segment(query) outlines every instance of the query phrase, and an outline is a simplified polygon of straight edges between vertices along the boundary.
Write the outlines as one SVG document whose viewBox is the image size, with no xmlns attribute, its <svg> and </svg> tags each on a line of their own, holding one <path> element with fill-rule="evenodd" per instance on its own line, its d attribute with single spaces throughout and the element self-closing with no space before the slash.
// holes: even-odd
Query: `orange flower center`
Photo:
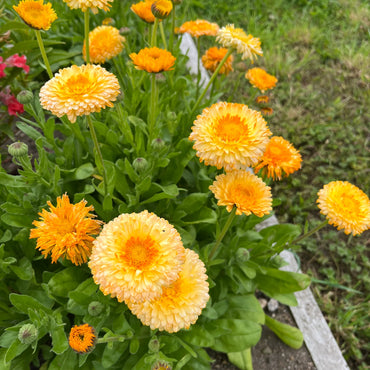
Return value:
<svg viewBox="0 0 370 370">
<path fill-rule="evenodd" d="M 349 217 L 347 218 L 351 218 L 353 214 L 354 215 L 357 214 L 361 206 L 361 204 L 357 199 L 353 197 L 353 194 L 349 195 L 350 194 L 343 193 L 340 198 L 340 202 L 339 203 L 341 206 L 341 211 Z"/>
<path fill-rule="evenodd" d="M 80 95 L 87 93 L 86 92 L 91 86 L 89 78 L 83 75 L 77 75 L 69 78 L 66 85 L 67 85 L 67 89 L 73 94 Z"/>
<path fill-rule="evenodd" d="M 149 236 L 144 237 L 130 237 L 127 241 L 125 245 L 125 258 L 130 265 L 138 270 L 142 270 L 146 267 L 153 263 L 158 253 L 154 240 Z"/>
<path fill-rule="evenodd" d="M 240 117 L 227 114 L 227 115 L 219 119 L 216 125 L 215 132 L 216 130 L 216 135 L 226 142 L 235 142 L 248 135 L 248 128 L 243 123 Z"/>
</svg>

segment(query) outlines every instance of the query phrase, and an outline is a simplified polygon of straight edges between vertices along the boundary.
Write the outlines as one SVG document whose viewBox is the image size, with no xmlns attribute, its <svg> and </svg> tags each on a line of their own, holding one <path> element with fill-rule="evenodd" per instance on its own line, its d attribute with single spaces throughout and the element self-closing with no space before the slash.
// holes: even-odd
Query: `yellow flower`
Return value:
<svg viewBox="0 0 370 370">
<path fill-rule="evenodd" d="M 84 324 L 82 325 L 76 325 L 71 328 L 69 336 L 69 344 L 72 349 L 79 354 L 83 354 L 88 353 L 92 351 L 95 345 L 96 341 L 96 333 L 94 328 L 88 324 Z"/>
<path fill-rule="evenodd" d="M 202 57 L 202 62 L 205 68 L 210 71 L 213 72 L 215 71 L 222 60 L 225 56 L 228 50 L 229 49 L 223 48 L 211 47 L 211 48 L 206 51 L 206 52 Z M 227 59 L 223 66 L 221 68 L 219 72 L 219 74 L 226 74 L 226 75 L 231 71 L 233 71 L 232 64 L 233 60 L 233 56 L 231 54 Z"/>
<path fill-rule="evenodd" d="M 236 214 L 239 215 L 244 214 L 249 215 L 252 213 L 259 217 L 269 214 L 272 209 L 272 198 L 270 188 L 257 176 L 245 170 L 238 170 L 217 176 L 213 184 L 209 188 L 214 194 L 218 202 L 218 206 L 226 206 L 228 212 L 231 212 L 234 206 L 236 206 Z"/>
<path fill-rule="evenodd" d="M 245 76 L 253 86 L 259 89 L 262 93 L 267 90 L 275 87 L 278 80 L 272 75 L 268 74 L 265 70 L 256 67 L 248 70 Z"/>
<path fill-rule="evenodd" d="M 257 55 L 262 56 L 263 54 L 259 38 L 255 38 L 251 35 L 247 35 L 242 29 L 238 28 L 234 28 L 233 24 L 224 27 L 219 30 L 217 36 L 216 41 L 220 42 L 224 47 L 228 48 L 232 48 L 236 49 L 237 53 L 242 54 L 242 61 L 248 58 L 253 62 L 254 58 L 257 58 Z"/>
<path fill-rule="evenodd" d="M 208 21 L 204 20 L 201 20 L 197 19 L 199 20 L 185 22 L 181 27 L 177 29 L 177 33 L 188 33 L 192 36 L 195 37 L 204 36 L 216 36 L 217 33 L 219 29 L 219 27 L 216 23 L 212 23 Z"/>
<path fill-rule="evenodd" d="M 125 38 L 121 36 L 118 29 L 111 26 L 107 26 L 103 25 L 97 27 L 89 33 L 89 39 L 90 59 L 91 63 L 104 63 L 108 60 L 116 56 L 123 50 L 124 46 Z M 86 53 L 85 42 L 83 48 L 83 56 L 86 61 Z"/>
<path fill-rule="evenodd" d="M 138 54 L 132 53 L 129 55 L 132 60 L 134 64 L 136 69 L 140 70 L 144 70 L 150 73 L 156 73 L 171 70 L 174 64 L 176 59 L 169 51 L 155 47 L 150 48 L 145 48 L 140 50 Z"/>
<path fill-rule="evenodd" d="M 145 0 L 147 1 L 142 1 L 131 6 L 130 9 L 143 20 L 148 23 L 152 23 L 155 21 L 155 17 L 151 11 L 151 7 L 155 0 Z"/>
<path fill-rule="evenodd" d="M 192 129 L 189 139 L 195 142 L 193 148 L 197 151 L 196 154 L 206 165 L 211 165 L 215 166 L 219 169 L 223 167 L 227 171 L 255 165 L 264 152 L 271 133 L 267 126 L 266 122 L 262 117 L 261 113 L 250 109 L 246 105 L 234 103 L 219 102 L 203 110 L 202 114 L 198 116 Z"/>
<path fill-rule="evenodd" d="M 66 114 L 69 120 L 73 123 L 76 121 L 77 116 L 87 115 L 94 112 L 98 112 L 106 107 L 113 107 L 113 103 L 120 92 L 118 80 L 114 75 L 98 65 L 93 65 L 89 64 L 80 66 L 73 65 L 73 66 L 59 70 L 59 72 L 40 89 L 40 101 L 43 108 L 49 110 L 59 118 Z"/>
<path fill-rule="evenodd" d="M 37 227 L 31 230 L 30 234 L 30 238 L 37 238 L 37 247 L 46 258 L 50 253 L 52 258 L 52 263 L 56 262 L 60 257 L 66 258 L 76 265 L 80 265 L 86 262 L 90 255 L 94 239 L 93 235 L 99 235 L 102 222 L 92 219 L 96 216 L 89 212 L 93 210 L 93 206 L 86 206 L 87 201 L 83 200 L 74 205 L 70 203 L 68 195 L 64 194 L 61 198 L 57 197 L 57 205 L 55 208 L 49 200 L 47 203 L 50 208 L 50 212 L 44 209 L 39 214 L 42 220 L 32 222 Z"/>
<path fill-rule="evenodd" d="M 370 228 L 370 201 L 367 195 L 360 189 L 354 185 L 346 181 L 334 181 L 325 185 L 318 193 L 318 199 L 317 201 L 320 213 L 326 215 L 328 222 L 339 230 L 344 229 L 345 234 L 351 234 L 355 235 L 360 234 Z"/>
<path fill-rule="evenodd" d="M 164 19 L 168 17 L 171 12 L 173 8 L 173 6 L 172 1 L 168 0 L 155 0 L 151 7 L 152 12 L 154 16 L 160 19 Z"/>
<path fill-rule="evenodd" d="M 101 233 L 94 243 L 89 265 L 96 283 L 105 295 L 109 294 L 113 297 L 117 297 L 119 302 L 131 300 L 138 302 L 159 297 L 162 293 L 162 289 L 177 279 L 185 259 L 185 251 L 179 234 L 174 227 L 165 220 L 152 213 L 145 211 L 139 213 L 123 214 L 106 224 Z"/>
<path fill-rule="evenodd" d="M 202 310 L 206 305 L 209 299 L 209 290 L 205 266 L 196 253 L 190 249 L 186 249 L 186 258 L 181 271 L 177 280 L 168 287 L 164 288 L 161 296 L 156 299 L 139 303 L 128 302 L 128 306 L 133 313 L 141 320 L 144 325 L 148 325 L 153 330 L 155 329 L 164 330 L 171 333 L 176 332 L 183 328 L 187 329 L 196 322 Z"/>
<path fill-rule="evenodd" d="M 112 5 L 108 3 L 114 1 L 112 0 L 62 0 L 72 9 L 80 9 L 84 12 L 90 9 L 94 14 L 98 14 L 98 9 L 101 9 L 105 11 L 108 11 L 111 6 Z"/>
<path fill-rule="evenodd" d="M 53 22 L 58 18 L 55 12 L 52 8 L 52 4 L 50 3 L 43 4 L 43 0 L 22 0 L 17 6 L 13 6 L 14 9 L 26 24 L 31 27 L 38 30 L 48 30 Z"/>
<path fill-rule="evenodd" d="M 267 145 L 266 150 L 254 170 L 256 174 L 261 168 L 264 175 L 275 180 L 277 179 L 281 180 L 282 175 L 288 176 L 301 168 L 302 157 L 290 142 L 281 137 L 273 136 Z"/>
</svg>

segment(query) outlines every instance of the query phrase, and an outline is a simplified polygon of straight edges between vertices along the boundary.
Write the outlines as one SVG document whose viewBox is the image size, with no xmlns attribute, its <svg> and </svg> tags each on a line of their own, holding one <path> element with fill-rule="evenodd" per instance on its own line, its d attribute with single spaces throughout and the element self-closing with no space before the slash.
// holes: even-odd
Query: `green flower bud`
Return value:
<svg viewBox="0 0 370 370">
<path fill-rule="evenodd" d="M 159 151 L 165 147 L 165 143 L 161 138 L 157 138 L 153 140 L 151 144 L 152 144 L 152 147 L 154 151 Z"/>
<path fill-rule="evenodd" d="M 24 91 L 19 92 L 16 98 L 17 99 L 19 103 L 24 104 L 28 104 L 32 102 L 34 96 L 32 92 L 27 90 L 22 90 Z"/>
<path fill-rule="evenodd" d="M 160 348 L 160 344 L 159 340 L 155 337 L 151 339 L 148 345 L 148 347 L 151 352 L 155 352 L 156 353 L 158 352 Z"/>
<path fill-rule="evenodd" d="M 249 260 L 250 256 L 250 254 L 248 250 L 244 248 L 239 248 L 236 252 L 236 259 L 238 263 L 243 263 Z"/>
<path fill-rule="evenodd" d="M 136 158 L 133 162 L 133 167 L 137 173 L 142 173 L 146 170 L 148 169 L 148 163 L 146 159 L 144 158 L 138 157 L 140 158 Z"/>
<path fill-rule="evenodd" d="M 38 329 L 32 324 L 24 324 L 20 329 L 18 333 L 18 338 L 21 343 L 26 344 L 30 344 L 34 342 L 37 339 L 38 335 Z"/>
<path fill-rule="evenodd" d="M 12 144 L 8 146 L 8 151 L 11 156 L 17 158 L 17 157 L 21 157 L 27 155 L 28 155 L 28 145 L 22 142 L 15 142 L 17 143 L 12 143 Z"/>
<path fill-rule="evenodd" d="M 170 121 L 175 121 L 177 118 L 177 116 L 175 112 L 171 111 L 170 110 L 167 114 L 167 119 Z"/>
<path fill-rule="evenodd" d="M 88 309 L 88 313 L 92 316 L 98 316 L 103 312 L 105 307 L 101 302 L 97 301 L 93 301 L 89 304 Z"/>
</svg>

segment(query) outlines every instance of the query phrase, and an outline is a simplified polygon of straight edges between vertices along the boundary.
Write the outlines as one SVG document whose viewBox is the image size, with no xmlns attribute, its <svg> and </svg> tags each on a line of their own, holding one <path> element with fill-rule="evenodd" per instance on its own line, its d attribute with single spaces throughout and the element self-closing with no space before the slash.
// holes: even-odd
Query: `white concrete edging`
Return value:
<svg viewBox="0 0 370 370">
<path fill-rule="evenodd" d="M 308 288 L 295 294 L 298 304 L 296 307 L 290 307 L 292 313 L 298 327 L 301 331 L 303 335 L 305 343 L 309 351 L 317 370 L 349 370 L 349 367 L 344 358 L 336 341 L 310 289 Z M 181 52 L 189 57 L 187 64 L 189 71 L 196 75 L 197 73 L 197 57 L 198 59 L 197 49 L 190 35 L 186 33 L 182 36 L 180 47 Z M 283 267 L 282 270 L 295 272 L 299 272 L 298 265 L 292 253 L 286 250 L 281 253 L 282 258 L 290 264 Z M 257 230 L 278 224 L 277 218 L 274 215 L 256 226 Z M 210 79 L 209 75 L 202 65 L 200 67 L 201 77 L 201 85 L 205 86 Z M 304 363 L 301 368 L 304 369 Z"/>
</svg>

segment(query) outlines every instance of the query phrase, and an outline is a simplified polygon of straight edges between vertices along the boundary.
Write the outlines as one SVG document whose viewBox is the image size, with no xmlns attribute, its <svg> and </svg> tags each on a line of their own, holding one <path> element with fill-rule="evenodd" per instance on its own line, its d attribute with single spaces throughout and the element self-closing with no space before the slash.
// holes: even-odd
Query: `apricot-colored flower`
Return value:
<svg viewBox="0 0 370 370">
<path fill-rule="evenodd" d="M 150 73 L 156 73 L 165 71 L 172 70 L 176 59 L 169 51 L 155 47 L 150 48 L 145 48 L 140 50 L 138 54 L 132 53 L 129 55 L 132 60 L 134 64 L 136 69 L 140 70 L 144 70 Z"/>
<path fill-rule="evenodd" d="M 98 65 L 93 65 L 89 64 L 80 66 L 73 65 L 73 66 L 59 70 L 59 72 L 40 89 L 40 101 L 43 108 L 49 110 L 59 118 L 66 114 L 69 120 L 73 123 L 76 121 L 77 116 L 87 115 L 94 112 L 98 112 L 106 107 L 113 107 L 113 103 L 120 92 L 118 80 L 114 75 Z"/>
<path fill-rule="evenodd" d="M 236 170 L 217 176 L 213 184 L 209 188 L 214 194 L 218 202 L 218 206 L 226 206 L 228 212 L 231 212 L 234 206 L 236 206 L 236 214 L 239 215 L 244 214 L 249 215 L 252 213 L 259 217 L 269 214 L 272 209 L 272 198 L 270 189 L 260 178 L 246 170 Z"/>
<path fill-rule="evenodd" d="M 90 256 L 95 234 L 99 234 L 102 222 L 92 218 L 97 217 L 91 213 L 93 206 L 86 206 L 87 202 L 83 200 L 76 204 L 71 204 L 68 196 L 65 194 L 61 197 L 57 198 L 57 207 L 54 207 L 49 200 L 47 203 L 50 208 L 50 212 L 44 209 L 39 214 L 42 220 L 32 222 L 37 228 L 31 229 L 30 238 L 37 238 L 37 247 L 46 258 L 50 253 L 52 258 L 52 263 L 56 262 L 60 257 L 66 258 L 76 265 L 80 265 L 86 262 Z"/>
<path fill-rule="evenodd" d="M 270 140 L 263 155 L 260 159 L 258 165 L 254 168 L 255 173 L 262 169 L 263 174 L 270 178 L 282 180 L 282 175 L 288 176 L 301 168 L 302 157 L 290 142 L 281 137 L 275 136 L 270 139 Z"/>
<path fill-rule="evenodd" d="M 131 6 L 130 9 L 143 20 L 148 23 L 152 23 L 155 21 L 155 17 L 152 12 L 151 7 L 155 0 L 145 0 L 147 1 L 142 1 Z"/>
<path fill-rule="evenodd" d="M 120 33 L 118 29 L 112 26 L 103 25 L 97 27 L 89 33 L 89 41 L 90 59 L 91 63 L 104 63 L 108 60 L 118 55 L 123 50 L 124 46 L 125 39 Z M 83 49 L 83 56 L 86 61 L 86 47 L 84 42 Z"/>
<path fill-rule="evenodd" d="M 112 0 L 62 0 L 72 9 L 80 9 L 84 12 L 88 10 L 89 8 L 95 14 L 97 14 L 99 9 L 101 9 L 105 11 L 108 11 L 111 6 L 112 5 L 108 3 L 114 1 Z"/>
<path fill-rule="evenodd" d="M 257 67 L 248 70 L 245 76 L 253 86 L 259 89 L 262 93 L 269 89 L 271 89 L 275 87 L 278 80 L 274 76 L 269 74 L 263 69 Z"/>
<path fill-rule="evenodd" d="M 109 294 L 113 297 L 117 297 L 119 302 L 128 301 L 140 302 L 144 300 L 153 299 L 161 295 L 163 288 L 173 283 L 177 278 L 185 259 L 185 251 L 179 234 L 174 227 L 164 219 L 160 218 L 154 214 L 144 211 L 140 213 L 123 214 L 106 224 L 98 238 L 95 240 L 89 264 L 95 281 L 105 295 Z"/>
<path fill-rule="evenodd" d="M 150 301 L 145 301 L 138 303 L 129 302 L 128 306 L 133 313 L 141 320 L 144 325 L 148 325 L 153 330 L 155 329 L 164 330 L 171 333 L 176 332 L 183 328 L 187 329 L 196 322 L 202 310 L 206 305 L 209 299 L 209 289 L 205 266 L 196 253 L 190 249 L 186 249 L 185 252 L 186 257 L 180 273 L 178 279 L 169 286 L 163 289 L 162 295 L 158 298 Z"/>
<path fill-rule="evenodd" d="M 72 349 L 79 354 L 83 354 L 88 353 L 92 351 L 95 345 L 97 339 L 96 337 L 96 333 L 94 328 L 88 324 L 81 325 L 76 325 L 71 328 L 69 336 L 69 344 Z"/>
<path fill-rule="evenodd" d="M 163 19 L 167 18 L 171 12 L 173 8 L 173 6 L 172 1 L 168 0 L 157 0 L 152 4 L 151 9 L 153 14 L 156 18 Z"/>
<path fill-rule="evenodd" d="M 58 18 L 55 12 L 52 8 L 52 4 L 48 3 L 44 4 L 42 0 L 21 0 L 17 6 L 13 6 L 14 9 L 26 24 L 31 27 L 38 30 L 48 30 L 53 22 Z"/>
<path fill-rule="evenodd" d="M 232 48 L 236 49 L 237 53 L 242 54 L 242 60 L 249 59 L 253 62 L 257 55 L 262 56 L 263 54 L 259 38 L 256 38 L 251 35 L 247 35 L 243 30 L 239 28 L 235 28 L 233 23 L 222 28 L 218 31 L 216 41 L 220 42 L 222 46 L 228 48 Z"/>
<path fill-rule="evenodd" d="M 370 228 L 370 201 L 368 196 L 360 189 L 354 185 L 346 181 L 333 181 L 323 186 L 325 187 L 318 192 L 318 199 L 317 201 L 320 213 L 325 215 L 328 220 L 328 223 L 334 226 L 339 230 L 344 229 L 344 233 L 348 234 L 352 233 L 354 235 L 360 234 Z"/>
<path fill-rule="evenodd" d="M 216 23 L 212 23 L 208 21 L 197 19 L 199 20 L 185 22 L 182 26 L 177 29 L 177 33 L 188 33 L 192 36 L 194 37 L 205 36 L 216 36 L 217 33 L 219 29 L 219 27 Z"/>
<path fill-rule="evenodd" d="M 225 56 L 229 49 L 224 48 L 210 47 L 202 57 L 202 62 L 205 68 L 213 73 L 215 71 L 222 60 Z M 221 68 L 218 74 L 227 74 L 233 70 L 232 64 L 233 62 L 233 57 L 234 56 L 230 55 L 225 62 Z"/>
<path fill-rule="evenodd" d="M 219 169 L 223 167 L 227 171 L 255 165 L 264 152 L 271 133 L 267 125 L 260 112 L 255 111 L 242 104 L 233 103 L 219 102 L 203 110 L 202 114 L 198 116 L 192 129 L 189 139 L 195 142 L 193 148 L 197 151 L 196 154 L 206 165 L 211 165 L 215 166 Z"/>
</svg>

